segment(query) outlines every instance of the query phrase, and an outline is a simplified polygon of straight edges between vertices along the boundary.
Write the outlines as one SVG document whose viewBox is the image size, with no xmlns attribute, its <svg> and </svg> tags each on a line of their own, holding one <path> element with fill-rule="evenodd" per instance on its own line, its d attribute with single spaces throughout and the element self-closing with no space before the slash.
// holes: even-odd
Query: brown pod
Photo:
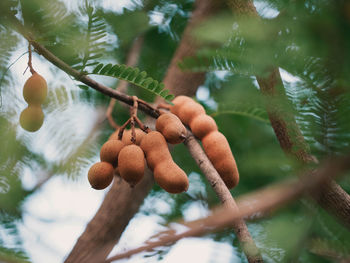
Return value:
<svg viewBox="0 0 350 263">
<path fill-rule="evenodd" d="M 214 131 L 216 131 L 219 129 L 218 128 L 214 119 L 210 116 L 205 114 L 203 114 L 196 116 L 190 123 L 190 127 L 194 135 L 201 140 L 204 137 L 208 134 Z"/>
<path fill-rule="evenodd" d="M 164 160 L 172 160 L 171 154 L 170 154 L 167 143 L 164 137 L 160 132 L 156 131 L 152 131 L 144 136 L 141 142 L 140 146 L 144 152 L 146 157 L 148 167 L 152 170 L 153 170 L 155 166 L 159 163 Z"/>
<path fill-rule="evenodd" d="M 99 162 L 97 163 L 96 163 L 92 166 L 91 167 L 88 172 L 88 178 L 89 182 L 94 189 L 99 190 L 103 189 L 110 185 L 113 179 L 114 175 L 114 170 L 113 166 L 109 163 L 105 162 Z"/>
<path fill-rule="evenodd" d="M 40 106 L 34 105 L 30 105 L 25 109 L 21 112 L 19 121 L 22 128 L 30 132 L 34 132 L 38 130 L 39 130 L 43 123 L 44 119 L 44 115 L 42 110 Z"/>
<path fill-rule="evenodd" d="M 174 114 L 178 116 L 179 109 L 181 108 L 184 103 L 193 101 L 190 97 L 182 95 L 178 96 L 172 100 L 173 106 L 171 106 L 170 111 Z"/>
<path fill-rule="evenodd" d="M 196 117 L 198 116 L 206 113 L 204 107 L 198 103 L 193 100 L 192 101 L 186 102 L 179 110 L 177 115 L 184 124 L 189 126 L 190 122 Z"/>
<path fill-rule="evenodd" d="M 189 182 L 186 173 L 180 168 L 171 160 L 169 161 L 164 161 L 157 164 L 154 170 L 154 178 L 158 185 L 168 192 L 173 194 L 180 193 L 188 190 Z"/>
<path fill-rule="evenodd" d="M 119 154 L 118 159 L 118 168 L 120 176 L 132 186 L 136 185 L 142 178 L 144 174 L 145 166 L 144 152 L 142 150 L 139 146 L 132 144 L 123 147 Z"/>
<path fill-rule="evenodd" d="M 28 78 L 24 85 L 23 90 L 23 96 L 25 100 L 28 104 L 41 104 L 44 102 L 47 95 L 47 84 L 45 80 L 42 76 L 37 73 L 35 73 L 29 78 Z"/>
<path fill-rule="evenodd" d="M 113 167 L 116 167 L 118 164 L 118 157 L 119 153 L 124 146 L 125 146 L 123 142 L 119 140 L 107 140 L 109 141 L 105 142 L 101 148 L 100 153 L 100 160 L 103 162 L 107 162 L 111 164 L 112 164 Z"/>
<path fill-rule="evenodd" d="M 172 144 L 178 144 L 183 142 L 186 136 L 187 132 L 186 128 L 184 126 L 179 118 L 175 115 L 171 113 L 164 113 L 157 119 L 156 124 L 156 130 L 162 133 L 166 140 L 168 142 Z"/>
<path fill-rule="evenodd" d="M 239 175 L 236 163 L 232 153 L 228 142 L 225 136 L 221 133 L 217 131 L 214 131 L 205 136 L 202 140 L 202 144 L 205 152 L 215 168 L 225 183 L 228 188 L 233 188 L 238 184 L 239 180 Z"/>
<path fill-rule="evenodd" d="M 119 135 L 119 129 L 116 130 L 116 131 L 112 133 L 108 139 L 109 140 L 119 140 L 118 133 Z"/>
<path fill-rule="evenodd" d="M 124 130 L 123 134 L 122 141 L 125 145 L 129 145 L 134 143 L 131 141 L 132 135 L 132 130 Z M 143 137 L 146 133 L 141 130 L 142 129 L 136 128 L 135 127 L 136 140 L 135 144 L 138 145 L 140 145 L 140 143 Z"/>
</svg>

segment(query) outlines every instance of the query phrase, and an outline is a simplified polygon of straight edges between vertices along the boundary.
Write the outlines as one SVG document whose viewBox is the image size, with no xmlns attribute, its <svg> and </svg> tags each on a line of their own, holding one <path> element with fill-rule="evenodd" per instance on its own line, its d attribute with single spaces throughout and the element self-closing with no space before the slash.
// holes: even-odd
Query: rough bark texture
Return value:
<svg viewBox="0 0 350 263">
<path fill-rule="evenodd" d="M 119 239 L 127 224 L 134 215 L 151 189 L 153 184 L 153 180 L 152 176 L 147 176 L 142 180 L 143 187 L 136 186 L 138 198 L 129 193 L 130 188 L 126 183 L 113 185 L 102 204 L 102 205 L 81 236 L 68 256 L 65 262 L 97 262 L 96 259 L 105 259 Z M 186 56 L 190 56 L 194 54 L 196 47 L 194 41 L 191 37 L 191 33 L 194 27 L 202 20 L 217 10 L 217 1 L 211 1 L 197 0 L 195 6 L 195 10 L 185 30 L 182 38 L 164 80 L 166 87 L 171 93 L 176 95 L 181 94 L 191 96 L 195 93 L 199 85 L 203 83 L 205 77 L 205 73 L 185 73 L 179 70 L 176 66 L 176 62 Z M 109 209 L 112 207 L 116 209 Z"/>
<path fill-rule="evenodd" d="M 259 85 L 262 93 L 268 98 L 267 109 L 270 121 L 281 147 L 286 154 L 294 156 L 295 158 L 304 163 L 317 162 L 316 158 L 309 153 L 309 148 L 304 139 L 292 113 L 288 110 L 284 110 L 288 103 L 278 67 L 271 67 L 267 69 L 265 76 L 256 76 Z M 321 207 L 333 214 L 346 226 L 350 229 L 350 197 L 340 186 L 333 182 L 325 190 L 321 198 L 316 199 Z M 259 16 L 251 0 L 226 0 L 235 14 L 259 18 Z"/>
<path fill-rule="evenodd" d="M 209 182 L 219 198 L 223 206 L 229 211 L 235 214 L 239 214 L 239 209 L 235 201 L 230 192 L 223 181 L 220 176 L 215 169 L 201 147 L 192 134 L 186 138 L 185 144 L 188 148 L 189 151 L 199 167 Z M 263 262 L 260 252 L 250 234 L 243 218 L 237 218 L 232 225 L 233 229 L 240 244 L 249 262 Z"/>
</svg>

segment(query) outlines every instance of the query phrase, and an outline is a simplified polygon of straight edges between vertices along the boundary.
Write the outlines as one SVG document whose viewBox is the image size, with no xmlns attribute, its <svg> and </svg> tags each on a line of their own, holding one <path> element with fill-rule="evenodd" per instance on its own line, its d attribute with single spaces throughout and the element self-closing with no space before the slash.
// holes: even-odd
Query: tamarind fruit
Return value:
<svg viewBox="0 0 350 263">
<path fill-rule="evenodd" d="M 158 185 L 168 192 L 171 193 L 179 193 L 187 191 L 189 183 L 186 173 L 179 167 L 176 164 L 172 159 L 171 155 L 169 151 L 167 143 L 164 137 L 160 132 L 156 131 L 152 131 L 144 136 L 141 142 L 140 146 L 144 152 L 146 156 L 147 164 L 154 174 L 154 178 Z"/>
<path fill-rule="evenodd" d="M 119 153 L 121 150 L 125 145 L 122 141 L 118 140 L 109 140 L 103 144 L 100 151 L 100 160 L 103 162 L 107 162 L 111 164 L 112 164 L 113 167 L 116 167 L 118 164 L 118 157 Z"/>
<path fill-rule="evenodd" d="M 178 116 L 179 114 L 179 110 L 182 106 L 184 104 L 187 102 L 191 102 L 193 100 L 190 97 L 181 95 L 176 97 L 172 100 L 173 105 L 174 104 L 171 108 L 171 112 L 176 115 Z"/>
<path fill-rule="evenodd" d="M 197 116 L 190 122 L 190 127 L 192 132 L 198 139 L 202 140 L 203 137 L 211 132 L 219 130 L 214 119 L 210 116 L 205 114 L 202 114 Z"/>
<path fill-rule="evenodd" d="M 122 142 L 126 145 L 128 145 L 132 144 L 131 137 L 131 130 L 124 130 L 122 138 Z M 135 128 L 136 140 L 135 144 L 139 146 L 142 139 L 145 134 L 145 132 L 138 128 Z M 116 130 L 116 131 L 111 134 L 108 140 L 117 140 L 119 139 L 118 135 L 119 133 L 119 129 Z"/>
<path fill-rule="evenodd" d="M 31 105 L 32 104 L 37 104 L 35 105 L 41 104 L 43 103 L 47 95 L 47 84 L 44 78 L 39 74 L 35 72 L 30 78 L 28 78 L 24 85 L 23 90 L 23 96 L 26 102 Z"/>
<path fill-rule="evenodd" d="M 118 168 L 120 176 L 132 186 L 136 185 L 142 178 L 144 174 L 145 166 L 145 162 L 144 153 L 142 149 L 138 146 L 134 144 L 130 144 L 132 145 L 127 145 L 121 149 L 118 158 Z"/>
<path fill-rule="evenodd" d="M 239 175 L 235 160 L 232 153 L 228 142 L 225 136 L 217 130 L 218 128 L 213 118 L 205 114 L 205 110 L 201 105 L 190 98 L 185 96 L 180 96 L 171 101 L 175 104 L 170 109 L 171 112 L 177 115 L 182 122 L 190 127 L 194 135 L 201 140 L 205 152 L 222 179 L 228 188 L 233 188 L 239 183 Z"/>
<path fill-rule="evenodd" d="M 125 145 L 129 145 L 134 143 L 131 141 L 132 135 L 132 131 L 131 129 L 129 130 L 124 130 L 123 137 L 122 136 L 122 141 Z M 135 128 L 136 141 L 135 142 L 136 145 L 140 145 L 140 143 L 142 139 L 145 134 L 146 133 L 139 128 Z"/>
<path fill-rule="evenodd" d="M 239 180 L 239 175 L 236 163 L 232 153 L 228 142 L 226 138 L 223 134 L 218 131 L 213 131 L 203 137 L 202 142 L 203 147 L 208 157 L 228 188 L 233 188 L 238 184 Z"/>
<path fill-rule="evenodd" d="M 99 190 L 103 189 L 110 185 L 113 179 L 114 175 L 114 169 L 112 165 L 110 163 L 106 162 L 99 162 L 97 163 L 96 163 L 92 166 L 91 167 L 88 172 L 88 179 L 90 184 L 94 189 Z"/>
<path fill-rule="evenodd" d="M 178 116 L 179 118 L 184 124 L 189 126 L 191 120 L 195 117 L 202 114 L 205 114 L 205 110 L 203 106 L 191 99 L 189 100 L 184 100 L 183 98 L 184 103 L 179 106 L 178 107 L 175 100 L 174 105 L 175 106 L 171 107 L 170 111 Z M 175 107 L 175 111 L 174 109 L 173 107 Z"/>
<path fill-rule="evenodd" d="M 30 132 L 34 132 L 38 130 L 39 130 L 43 123 L 44 117 L 43 111 L 42 110 L 40 106 L 34 105 L 30 105 L 21 112 L 19 121 L 22 128 Z"/>
<path fill-rule="evenodd" d="M 166 140 L 168 142 L 172 144 L 178 144 L 183 142 L 186 136 L 187 132 L 186 128 L 184 126 L 181 121 L 175 114 L 169 113 L 165 113 L 159 116 L 156 122 L 156 130 L 162 133 Z"/>
</svg>

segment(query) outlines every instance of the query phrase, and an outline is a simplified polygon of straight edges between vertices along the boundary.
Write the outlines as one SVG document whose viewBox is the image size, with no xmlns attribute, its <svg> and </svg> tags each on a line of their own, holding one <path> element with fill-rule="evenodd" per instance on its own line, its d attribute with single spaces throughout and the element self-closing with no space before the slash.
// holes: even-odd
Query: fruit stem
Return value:
<svg viewBox="0 0 350 263">
<path fill-rule="evenodd" d="M 131 122 L 131 118 L 130 118 L 119 128 L 118 139 L 120 140 L 122 139 L 123 133 L 127 125 Z"/>
<path fill-rule="evenodd" d="M 138 100 L 139 99 L 135 96 L 132 96 L 133 102 L 134 100 L 133 106 L 131 110 L 131 128 L 131 140 L 135 145 L 136 140 L 135 123 L 135 118 L 137 118 Z"/>
<path fill-rule="evenodd" d="M 32 43 L 28 42 L 28 66 L 30 70 L 31 74 L 37 73 L 36 72 L 33 67 L 32 64 L 32 55 L 31 44 Z"/>
<path fill-rule="evenodd" d="M 140 129 L 144 131 L 146 133 L 148 133 L 152 131 L 149 127 L 143 124 L 140 119 L 139 119 L 136 115 L 135 120 Z"/>
</svg>

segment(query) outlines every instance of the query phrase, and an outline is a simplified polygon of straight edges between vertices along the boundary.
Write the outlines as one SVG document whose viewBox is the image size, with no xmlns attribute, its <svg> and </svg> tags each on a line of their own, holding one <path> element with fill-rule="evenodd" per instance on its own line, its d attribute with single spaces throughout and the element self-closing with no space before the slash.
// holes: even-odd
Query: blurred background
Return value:
<svg viewBox="0 0 350 263">
<path fill-rule="evenodd" d="M 118 1 L 1 0 L 0 7 L 0 134 L 2 143 L 0 149 L 0 262 L 62 262 L 71 250 L 86 225 L 96 212 L 108 190 L 98 191 L 92 189 L 87 180 L 87 172 L 91 165 L 99 160 L 99 149 L 114 130 L 104 117 L 110 99 L 92 89 L 80 86 L 78 82 L 34 52 L 33 67 L 48 81 L 49 93 L 43 107 L 45 118 L 44 124 L 38 132 L 29 133 L 19 126 L 19 115 L 26 106 L 21 89 L 31 73 L 26 69 L 28 60 L 28 43 L 8 23 L 7 16 L 9 10 L 35 34 L 37 40 L 57 56 L 73 67 L 89 72 L 99 63 L 124 63 L 134 40 L 140 36 L 144 38 L 137 67 L 159 81 L 163 79 L 171 59 L 194 7 L 194 0 L 173 1 L 169 0 L 149 1 L 126 0 Z M 241 177 L 239 186 L 230 192 L 235 197 L 296 175 L 300 167 L 282 151 L 269 121 L 255 76 L 263 73 L 267 63 L 280 68 L 288 102 L 285 111 L 293 113 L 312 154 L 320 160 L 330 155 L 340 155 L 349 152 L 350 136 L 350 96 L 349 92 L 350 64 L 350 4 L 346 1 L 289 1 L 262 0 L 253 2 L 262 19 L 258 21 L 243 19 L 226 10 L 207 20 L 196 32 L 195 36 L 202 44 L 195 57 L 186 58 L 179 65 L 183 70 L 207 72 L 205 83 L 198 88 L 196 98 L 215 119 L 221 132 L 227 137 L 237 162 Z M 248 219 L 247 225 L 266 262 L 339 262 L 350 257 L 350 232 L 313 202 L 304 198 L 260 220 Z M 174 146 L 172 153 L 175 162 L 185 170 L 189 177 L 190 185 L 188 192 L 176 195 L 169 194 L 155 184 L 140 210 L 130 222 L 111 254 L 141 245 L 149 238 L 170 225 L 176 229 L 175 220 L 182 218 L 187 221 L 203 218 L 211 213 L 211 208 L 219 204 L 219 200 L 183 144 Z M 171 247 L 161 247 L 151 252 L 139 254 L 122 262 L 247 262 L 232 230 L 228 229 L 205 236 L 181 240 Z M 150 102 L 154 101 L 155 95 L 143 89 L 129 85 L 127 93 Z M 128 110 L 118 102 L 112 116 L 120 126 L 128 119 Z M 109 87 L 116 87 L 119 81 L 111 77 L 92 76 Z M 350 178 L 348 173 L 338 181 L 345 191 L 350 192 Z"/>
</svg>

